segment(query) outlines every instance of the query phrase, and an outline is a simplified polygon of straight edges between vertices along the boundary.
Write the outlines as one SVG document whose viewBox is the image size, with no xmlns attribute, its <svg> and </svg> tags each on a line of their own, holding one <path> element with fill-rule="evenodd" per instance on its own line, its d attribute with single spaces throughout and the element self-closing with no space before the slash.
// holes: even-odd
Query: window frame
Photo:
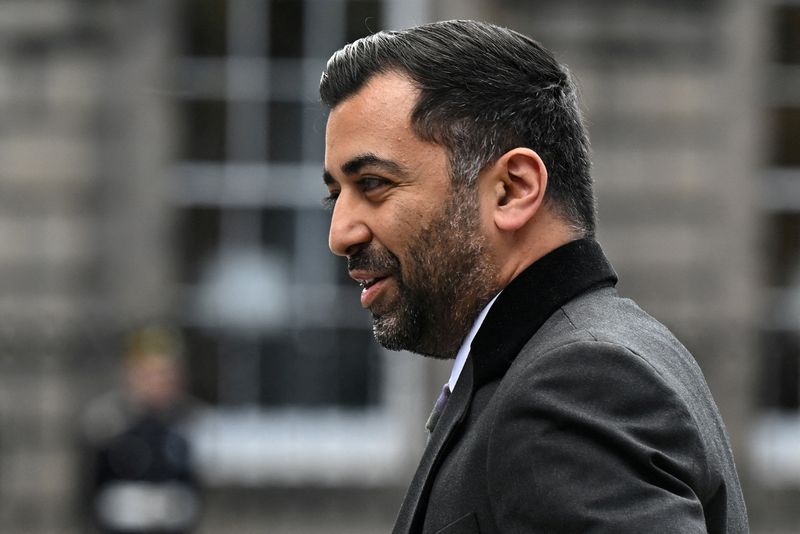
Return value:
<svg viewBox="0 0 800 534">
<path fill-rule="evenodd" d="M 246 53 L 237 55 L 237 47 L 247 47 L 247 36 L 230 30 L 239 27 L 269 27 L 269 0 L 228 0 L 226 55 L 217 57 L 177 57 L 178 94 L 199 100 L 247 101 L 251 110 L 262 110 L 239 115 L 226 111 L 225 153 L 223 159 L 210 161 L 180 160 L 175 164 L 168 197 L 176 210 L 197 206 L 217 208 L 281 208 L 298 209 L 319 208 L 322 195 L 320 148 L 309 132 L 324 126 L 324 111 L 317 103 L 317 83 L 331 49 L 324 42 L 332 38 L 319 33 L 345 31 L 346 0 L 304 0 L 305 14 L 304 27 L 317 29 L 304 32 L 304 46 L 310 54 L 300 58 L 278 59 Z M 198 470 L 208 484 L 276 484 L 280 485 L 315 484 L 393 485 L 405 476 L 425 442 L 423 422 L 427 410 L 423 361 L 403 354 L 391 354 L 380 348 L 383 387 L 378 404 L 362 410 L 335 408 L 306 409 L 294 408 L 268 409 L 252 405 L 205 407 L 197 412 L 186 428 L 194 446 Z M 320 113 L 302 119 L 300 161 L 270 161 L 266 152 L 269 119 L 268 110 L 272 100 L 315 105 Z M 383 0 L 385 27 L 403 27 L 427 19 L 428 0 Z M 265 152 L 259 158 L 237 153 L 237 129 L 263 131 Z M 303 91 L 298 95 L 269 82 L 271 72 L 300 71 Z M 316 288 L 334 297 L 345 289 L 333 280 Z M 185 325 L 196 326 L 204 321 L 185 311 L 182 315 Z M 191 303 L 196 287 L 179 287 L 185 302 Z M 337 6 L 334 18 L 329 14 L 330 6 Z M 342 267 L 331 255 L 331 262 Z M 246 20 L 261 17 L 261 21 Z"/>
</svg>

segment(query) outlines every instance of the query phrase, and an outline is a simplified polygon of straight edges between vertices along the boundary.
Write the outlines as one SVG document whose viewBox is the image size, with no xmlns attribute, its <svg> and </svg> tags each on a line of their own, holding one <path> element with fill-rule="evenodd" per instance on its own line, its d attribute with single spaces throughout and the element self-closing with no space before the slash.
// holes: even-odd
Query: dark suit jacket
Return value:
<svg viewBox="0 0 800 534">
<path fill-rule="evenodd" d="M 495 302 L 471 346 L 471 354 L 429 442 L 398 517 L 394 533 L 675 533 L 739 533 L 748 531 L 745 507 L 725 427 L 697 363 L 671 333 L 629 300 L 620 298 L 613 287 L 617 278 L 596 241 L 580 239 L 543 257 L 513 281 Z"/>
</svg>

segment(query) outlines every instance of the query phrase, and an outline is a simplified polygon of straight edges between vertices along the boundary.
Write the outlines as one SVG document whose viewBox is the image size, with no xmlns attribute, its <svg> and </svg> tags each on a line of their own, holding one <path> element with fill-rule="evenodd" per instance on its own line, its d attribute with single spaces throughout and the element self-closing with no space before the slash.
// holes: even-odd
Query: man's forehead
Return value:
<svg viewBox="0 0 800 534">
<path fill-rule="evenodd" d="M 416 101 L 417 90 L 407 78 L 396 73 L 386 73 L 375 76 L 358 92 L 336 106 L 329 114 L 326 129 L 326 145 L 325 164 L 329 171 L 336 173 L 341 165 L 359 154 L 374 153 L 384 159 L 391 159 L 391 154 L 399 147 L 417 140 L 410 123 L 410 116 Z"/>
</svg>

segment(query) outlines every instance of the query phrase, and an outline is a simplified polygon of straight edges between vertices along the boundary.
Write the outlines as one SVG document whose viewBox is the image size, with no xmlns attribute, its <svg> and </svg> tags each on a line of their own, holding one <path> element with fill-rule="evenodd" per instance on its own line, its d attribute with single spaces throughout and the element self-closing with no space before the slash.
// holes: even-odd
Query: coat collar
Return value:
<svg viewBox="0 0 800 534">
<path fill-rule="evenodd" d="M 552 251 L 535 262 L 513 280 L 503 291 L 492 307 L 471 345 L 471 358 L 473 362 L 473 389 L 477 388 L 504 375 L 509 366 L 525 344 L 557 309 L 579 295 L 589 290 L 617 284 L 617 276 L 598 243 L 594 239 L 587 238 L 570 242 Z"/>
<path fill-rule="evenodd" d="M 541 258 L 511 282 L 494 303 L 471 345 L 471 352 L 460 378 L 446 405 L 432 434 L 398 515 L 393 534 L 421 533 L 433 481 L 451 442 L 468 412 L 474 392 L 482 385 L 502 376 L 525 343 L 559 307 L 585 291 L 615 284 L 617 277 L 596 242 L 590 238 L 569 243 Z"/>
</svg>

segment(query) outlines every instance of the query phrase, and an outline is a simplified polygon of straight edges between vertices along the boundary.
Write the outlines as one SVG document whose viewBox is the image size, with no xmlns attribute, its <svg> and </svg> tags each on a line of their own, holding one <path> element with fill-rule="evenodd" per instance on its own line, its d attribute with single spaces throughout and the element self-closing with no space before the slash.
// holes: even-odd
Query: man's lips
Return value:
<svg viewBox="0 0 800 534">
<path fill-rule="evenodd" d="M 350 276 L 359 284 L 362 289 L 361 296 L 361 303 L 363 308 L 369 308 L 384 286 L 389 276 L 388 274 L 378 273 L 372 273 L 361 271 L 351 271 Z"/>
</svg>

